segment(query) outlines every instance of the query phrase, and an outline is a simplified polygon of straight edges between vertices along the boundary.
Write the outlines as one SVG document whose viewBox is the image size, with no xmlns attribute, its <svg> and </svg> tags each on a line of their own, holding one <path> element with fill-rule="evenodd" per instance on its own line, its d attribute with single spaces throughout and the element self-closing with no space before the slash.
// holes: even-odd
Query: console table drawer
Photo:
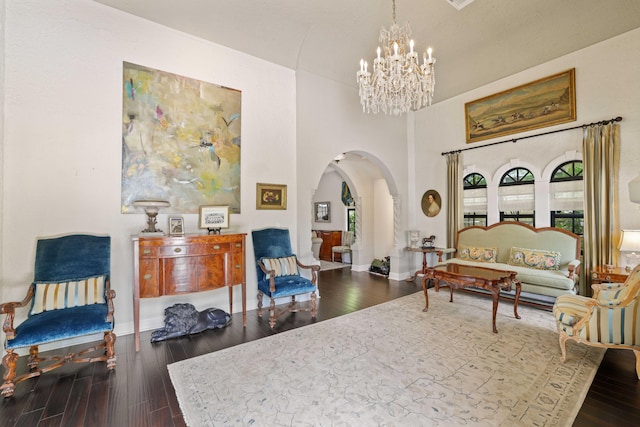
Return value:
<svg viewBox="0 0 640 427">
<path fill-rule="evenodd" d="M 200 256 L 212 254 L 225 253 L 230 251 L 230 247 L 229 243 L 218 243 L 214 244 L 187 244 L 179 245 L 163 246 L 158 248 L 158 257 L 165 257 Z"/>
</svg>

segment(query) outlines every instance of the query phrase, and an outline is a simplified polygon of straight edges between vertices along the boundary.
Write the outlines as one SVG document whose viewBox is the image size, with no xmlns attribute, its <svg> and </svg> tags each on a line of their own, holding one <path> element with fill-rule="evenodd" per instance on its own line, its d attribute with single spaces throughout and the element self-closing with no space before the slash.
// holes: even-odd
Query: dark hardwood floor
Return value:
<svg viewBox="0 0 640 427">
<path fill-rule="evenodd" d="M 268 326 L 267 316 L 260 320 L 254 310 L 248 314 L 246 329 L 242 327 L 241 316 L 237 315 L 233 322 L 225 328 L 154 344 L 150 344 L 150 332 L 141 333 L 141 351 L 136 354 L 132 335 L 118 337 L 116 344 L 117 369 L 109 375 L 103 363 L 83 364 L 70 364 L 37 378 L 30 379 L 18 385 L 12 398 L 0 399 L 0 426 L 65 426 L 154 426 L 185 426 L 166 367 L 174 362 L 265 337 L 272 334 L 306 325 L 311 322 L 308 312 L 283 316 L 273 332 Z M 640 417 L 640 383 L 635 376 L 635 360 L 632 351 L 608 350 L 573 426 L 636 426 Z M 319 301 L 317 322 L 352 312 L 419 291 L 419 283 L 391 281 L 365 272 L 352 273 L 347 268 L 321 272 L 321 297 Z M 21 356 L 18 367 L 24 369 L 26 358 Z M 75 347 L 69 347 L 63 353 L 77 351 Z"/>
</svg>

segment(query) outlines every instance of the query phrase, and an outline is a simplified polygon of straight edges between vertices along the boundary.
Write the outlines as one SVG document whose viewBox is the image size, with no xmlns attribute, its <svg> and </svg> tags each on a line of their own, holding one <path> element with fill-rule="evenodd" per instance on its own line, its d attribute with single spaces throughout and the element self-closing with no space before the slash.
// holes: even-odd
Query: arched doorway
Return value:
<svg viewBox="0 0 640 427">
<path fill-rule="evenodd" d="M 313 197 L 312 203 L 329 203 L 331 207 L 330 219 L 326 222 L 312 215 L 312 230 L 327 230 L 344 231 L 348 229 L 350 210 L 355 210 L 355 241 L 353 245 L 350 260 L 355 271 L 367 271 L 374 258 L 381 259 L 390 254 L 397 245 L 398 233 L 394 224 L 398 223 L 397 216 L 400 210 L 396 208 L 395 184 L 384 164 L 368 152 L 354 152 L 341 153 L 328 164 L 318 181 Z M 341 198 L 343 182 L 349 187 L 353 200 L 353 206 L 345 206 Z"/>
</svg>

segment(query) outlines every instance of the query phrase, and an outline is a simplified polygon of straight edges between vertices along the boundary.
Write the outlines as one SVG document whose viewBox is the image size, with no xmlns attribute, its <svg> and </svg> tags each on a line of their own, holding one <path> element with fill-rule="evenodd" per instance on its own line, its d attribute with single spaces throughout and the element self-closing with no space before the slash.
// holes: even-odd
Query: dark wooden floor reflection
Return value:
<svg viewBox="0 0 640 427">
<path fill-rule="evenodd" d="M 136 354 L 132 335 L 117 337 L 116 348 L 118 360 L 115 373 L 107 374 L 104 364 L 70 365 L 18 385 L 14 397 L 0 400 L 0 426 L 114 426 L 185 426 L 166 367 L 171 363 L 261 338 L 284 331 L 307 325 L 311 322 L 308 312 L 282 317 L 273 331 L 269 328 L 267 318 L 259 319 L 255 311 L 249 311 L 247 327 L 243 329 L 241 320 L 237 318 L 226 328 L 154 344 L 150 344 L 150 332 L 141 333 L 141 351 Z M 635 363 L 632 351 L 608 350 L 575 422 L 574 426 L 636 426 L 640 417 L 640 384 L 635 375 Z M 352 273 L 348 268 L 320 272 L 321 296 L 319 301 L 317 322 L 346 314 L 419 291 L 419 283 L 393 281 L 364 272 Z M 25 367 L 25 357 L 20 357 L 19 368 Z M 64 350 L 74 352 L 75 347 Z"/>
</svg>

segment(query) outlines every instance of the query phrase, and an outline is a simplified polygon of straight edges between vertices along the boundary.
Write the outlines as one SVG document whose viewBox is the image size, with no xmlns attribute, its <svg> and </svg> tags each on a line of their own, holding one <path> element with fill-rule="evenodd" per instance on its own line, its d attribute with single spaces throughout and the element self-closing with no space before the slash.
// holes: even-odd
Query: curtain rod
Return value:
<svg viewBox="0 0 640 427">
<path fill-rule="evenodd" d="M 515 143 L 521 140 L 551 134 L 572 130 L 580 128 L 585 128 L 590 126 L 601 125 L 605 125 L 614 122 L 620 122 L 623 118 L 619 116 L 608 120 L 604 120 L 597 122 L 590 123 L 562 129 L 555 130 L 517 138 L 495 142 L 488 144 L 471 147 L 441 153 L 442 157 L 443 156 L 450 154 L 492 146 L 512 142 L 510 143 Z"/>
</svg>

